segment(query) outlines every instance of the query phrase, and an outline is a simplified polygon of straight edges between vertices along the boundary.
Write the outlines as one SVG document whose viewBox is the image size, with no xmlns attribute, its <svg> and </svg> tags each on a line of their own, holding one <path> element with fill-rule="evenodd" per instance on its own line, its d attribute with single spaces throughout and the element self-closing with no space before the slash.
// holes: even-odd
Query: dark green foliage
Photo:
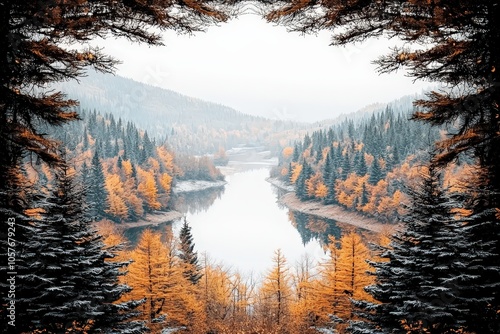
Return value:
<svg viewBox="0 0 500 334">
<path fill-rule="evenodd" d="M 371 185 L 376 185 L 379 181 L 383 179 L 383 174 L 382 170 L 378 161 L 378 159 L 374 159 L 374 160 L 371 167 L 370 174 L 368 181 Z"/>
<path fill-rule="evenodd" d="M 25 319 L 15 328 L 21 332 L 26 331 L 45 330 L 49 333 L 65 333 L 73 330 L 91 333 L 118 333 L 122 332 L 141 333 L 146 329 L 140 322 L 130 322 L 130 318 L 137 314 L 133 311 L 142 301 L 113 304 L 131 289 L 118 283 L 121 268 L 128 264 L 109 262 L 117 248 L 104 250 L 102 239 L 86 218 L 83 190 L 81 186 L 76 185 L 74 178 L 67 167 L 63 166 L 55 176 L 55 182 L 47 197 L 39 196 L 32 202 L 40 214 L 31 219 L 31 223 L 25 234 L 29 241 L 23 244 L 22 262 L 29 269 L 18 276 L 19 296 L 17 303 L 19 319 Z"/>
<path fill-rule="evenodd" d="M 500 332 L 500 296 L 498 292 L 500 288 L 500 243 L 499 239 L 500 231 L 499 210 L 491 207 L 499 193 L 493 191 L 494 186 L 488 183 L 494 178 L 487 171 L 478 169 L 469 178 L 464 188 L 461 200 L 464 204 L 465 209 L 470 210 L 471 214 L 464 219 L 463 232 L 468 243 L 469 261 L 461 275 L 470 278 L 466 281 L 460 297 L 469 310 L 464 318 L 471 332 L 492 334 Z"/>
<path fill-rule="evenodd" d="M 361 176 L 363 176 L 367 174 L 367 167 L 366 162 L 363 150 L 356 155 L 359 157 L 356 165 L 356 173 Z"/>
<path fill-rule="evenodd" d="M 294 162 L 298 162 L 300 158 L 300 156 L 302 152 L 302 150 L 298 143 L 295 143 L 295 145 L 293 147 L 292 161 Z"/>
<path fill-rule="evenodd" d="M 326 181 L 326 185 L 328 189 L 327 194 L 324 201 L 325 204 L 335 204 L 336 202 L 335 185 L 337 178 L 337 174 L 334 169 L 332 169 Z"/>
<path fill-rule="evenodd" d="M 30 296 L 30 291 L 23 289 L 22 281 L 18 280 L 20 276 L 30 274 L 29 264 L 24 259 L 23 255 L 27 244 L 30 240 L 30 220 L 24 211 L 30 207 L 31 198 L 27 181 L 22 173 L 13 168 L 7 168 L 4 175 L 0 179 L 2 186 L 0 189 L 0 217 L 4 231 L 2 231 L 0 242 L 1 250 L 0 255 L 3 259 L 0 275 L 0 292 L 3 306 L 0 310 L 0 332 L 9 333 L 14 328 L 8 322 L 14 320 L 16 325 L 22 326 L 17 319 L 22 319 L 18 313 L 23 311 L 16 307 L 15 318 L 9 317 L 10 313 L 8 309 L 8 304 L 12 298 L 8 299 L 8 294 L 10 290 L 10 282 L 6 280 L 12 278 L 6 274 L 9 272 L 17 272 L 16 281 L 15 302 Z M 14 247 L 16 254 L 9 254 L 8 249 Z M 8 261 L 8 257 L 16 255 L 15 261 Z M 15 165 L 20 164 L 19 158 Z"/>
<path fill-rule="evenodd" d="M 410 332 L 420 333 L 425 327 L 432 333 L 444 333 L 461 328 L 465 323 L 464 317 L 470 312 L 464 301 L 464 289 L 472 283 L 474 277 L 466 273 L 474 255 L 469 253 L 465 230 L 462 223 L 454 219 L 451 210 L 459 205 L 442 190 L 439 173 L 431 167 L 428 175 L 424 175 L 421 187 L 407 190 L 411 200 L 407 213 L 403 218 L 405 229 L 394 236 L 389 247 L 378 247 L 382 258 L 387 261 L 371 263 L 375 267 L 376 284 L 366 289 L 378 303 L 359 302 L 354 303 L 364 310 L 363 316 L 367 319 L 366 323 L 354 323 L 353 327 L 367 331 L 374 330 L 374 326 L 384 333 L 404 333 L 405 324 L 415 329 Z"/>
<path fill-rule="evenodd" d="M 368 195 L 366 189 L 366 185 L 367 184 L 363 183 L 362 188 L 362 192 L 360 200 L 359 199 L 359 204 L 361 207 L 367 204 L 369 200 Z"/>
<path fill-rule="evenodd" d="M 196 285 L 199 281 L 203 275 L 199 263 L 197 254 L 194 250 L 194 246 L 195 246 L 191 232 L 191 228 L 188 224 L 186 219 L 184 217 L 184 222 L 181 228 L 179 235 L 180 244 L 179 245 L 179 258 L 185 263 L 185 268 L 183 274 L 192 284 Z"/>
<path fill-rule="evenodd" d="M 341 172 L 340 176 L 342 180 L 348 179 L 347 178 L 348 176 L 351 171 L 351 164 L 350 157 L 348 152 L 346 152 L 346 153 L 343 157 L 343 159 L 341 167 Z"/>
<path fill-rule="evenodd" d="M 98 149 L 96 149 L 93 156 L 91 164 L 90 175 L 88 187 L 87 199 L 91 209 L 89 213 L 93 219 L 97 220 L 101 218 L 105 217 L 107 193 L 105 186 L 105 180 L 101 162 L 99 156 Z"/>
<path fill-rule="evenodd" d="M 307 188 L 306 181 L 311 177 L 313 173 L 312 169 L 308 163 L 304 162 L 302 166 L 302 169 L 295 183 L 296 187 L 295 189 L 297 197 L 302 200 L 307 200 L 311 198 L 307 192 Z"/>
</svg>

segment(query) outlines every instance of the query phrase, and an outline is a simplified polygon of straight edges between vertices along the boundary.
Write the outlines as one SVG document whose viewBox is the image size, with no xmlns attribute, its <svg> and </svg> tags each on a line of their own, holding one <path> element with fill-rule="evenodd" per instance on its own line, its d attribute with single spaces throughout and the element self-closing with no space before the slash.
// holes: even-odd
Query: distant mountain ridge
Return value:
<svg viewBox="0 0 500 334">
<path fill-rule="evenodd" d="M 170 124 L 183 123 L 192 119 L 196 119 L 198 124 L 208 122 L 216 126 L 223 120 L 219 117 L 214 117 L 214 115 L 230 119 L 238 117 L 240 121 L 261 120 L 265 118 L 245 114 L 223 105 L 187 96 L 171 90 L 150 85 L 116 75 L 104 74 L 93 72 L 89 72 L 86 77 L 82 77 L 77 81 L 67 82 L 53 87 L 63 91 L 70 97 L 81 101 L 82 108 L 99 109 L 111 112 L 115 115 L 134 122 L 141 126 L 148 125 L 148 117 L 155 116 L 155 121 L 165 120 Z M 219 124 L 223 129 L 232 123 Z"/>
<path fill-rule="evenodd" d="M 350 120 L 354 121 L 363 119 L 390 106 L 393 111 L 411 110 L 413 101 L 423 95 L 409 95 L 385 104 L 375 103 L 367 106 L 354 113 L 343 114 L 335 118 L 311 124 L 295 122 L 288 120 L 278 120 L 245 114 L 227 106 L 184 95 L 174 91 L 149 85 L 116 75 L 104 74 L 91 71 L 77 81 L 59 83 L 51 87 L 67 94 L 69 98 L 78 100 L 82 109 L 111 113 L 117 118 L 132 122 L 148 132 L 149 136 L 159 141 L 166 142 L 176 151 L 192 154 L 201 154 L 214 153 L 220 150 L 248 144 L 265 146 L 276 154 L 287 143 L 302 139 L 305 133 L 332 126 Z"/>
<path fill-rule="evenodd" d="M 270 148 L 279 144 L 276 134 L 294 130 L 301 130 L 309 125 L 291 121 L 281 120 L 272 120 L 242 113 L 232 108 L 219 104 L 187 96 L 174 91 L 149 85 L 115 75 L 104 74 L 89 72 L 87 76 L 75 81 L 57 84 L 51 87 L 67 94 L 69 98 L 78 100 L 82 109 L 93 110 L 112 113 L 116 118 L 121 118 L 125 121 L 130 121 L 148 132 L 149 136 L 161 141 L 166 141 L 175 150 L 193 154 L 203 154 L 217 152 L 220 148 L 227 149 L 238 145 L 249 144 L 263 145 Z"/>
</svg>

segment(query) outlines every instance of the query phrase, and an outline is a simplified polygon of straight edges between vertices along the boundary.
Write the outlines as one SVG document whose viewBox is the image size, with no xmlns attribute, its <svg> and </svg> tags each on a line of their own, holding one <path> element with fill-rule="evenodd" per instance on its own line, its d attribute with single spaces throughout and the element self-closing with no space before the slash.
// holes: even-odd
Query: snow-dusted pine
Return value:
<svg viewBox="0 0 500 334">
<path fill-rule="evenodd" d="M 403 230 L 395 234 L 389 247 L 378 247 L 381 252 L 381 262 L 371 262 L 375 269 L 376 283 L 366 289 L 377 302 L 373 303 L 362 301 L 355 301 L 366 321 L 353 322 L 350 330 L 354 333 L 445 333 L 464 326 L 464 316 L 469 311 L 462 302 L 463 284 L 471 279 L 463 272 L 469 261 L 467 241 L 461 230 L 462 224 L 452 212 L 460 205 L 443 191 L 439 172 L 430 167 L 417 188 L 407 189 L 410 200 L 407 213 L 403 219 L 405 225 Z"/>
<path fill-rule="evenodd" d="M 38 329 L 53 333 L 71 332 L 80 333 L 142 333 L 145 329 L 142 323 L 128 320 L 135 315 L 134 310 L 142 301 L 132 301 L 125 303 L 116 302 L 131 289 L 127 286 L 119 284 L 120 269 L 127 264 L 108 261 L 114 257 L 113 249 L 104 250 L 102 238 L 86 219 L 86 208 L 83 189 L 75 184 L 73 174 L 68 167 L 63 166 L 55 174 L 55 183 L 45 196 L 41 196 L 33 203 L 36 208 L 33 213 L 29 239 L 23 253 L 23 260 L 29 269 L 20 279 L 20 290 L 30 290 L 18 304 L 24 311 L 21 317 L 24 327 L 31 331 Z"/>
</svg>

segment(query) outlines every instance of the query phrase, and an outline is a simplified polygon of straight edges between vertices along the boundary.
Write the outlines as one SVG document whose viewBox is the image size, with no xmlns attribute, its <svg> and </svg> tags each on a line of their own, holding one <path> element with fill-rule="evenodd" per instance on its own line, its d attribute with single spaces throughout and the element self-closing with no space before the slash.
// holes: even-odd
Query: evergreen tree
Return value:
<svg viewBox="0 0 500 334">
<path fill-rule="evenodd" d="M 122 169 L 123 165 L 123 161 L 121 156 L 119 156 L 117 160 L 117 167 L 120 169 Z"/>
<path fill-rule="evenodd" d="M 152 141 L 150 139 L 148 135 L 147 130 L 144 134 L 143 141 L 143 150 L 145 151 L 145 155 L 148 157 L 153 157 L 154 155 L 154 145 Z"/>
<path fill-rule="evenodd" d="M 83 138 L 83 143 L 82 148 L 84 151 L 88 149 L 89 147 L 88 134 L 86 126 L 84 129 Z"/>
<path fill-rule="evenodd" d="M 333 153 L 331 147 L 326 157 L 325 162 L 323 169 L 323 178 L 327 183 L 330 178 L 330 174 L 333 170 L 334 168 Z"/>
<path fill-rule="evenodd" d="M 183 262 L 185 266 L 184 272 L 183 272 L 186 279 L 190 280 L 192 284 L 196 285 L 199 281 L 203 275 L 199 263 L 197 254 L 194 250 L 194 246 L 195 246 L 191 232 L 191 228 L 187 222 L 186 218 L 184 218 L 184 222 L 180 231 L 179 237 L 180 241 L 179 246 L 179 257 Z"/>
<path fill-rule="evenodd" d="M 464 317 L 468 311 L 463 299 L 463 291 L 473 277 L 463 273 L 469 262 L 468 245 L 465 239 L 461 223 L 456 221 L 451 214 L 452 209 L 457 207 L 457 203 L 449 198 L 442 190 L 439 173 L 431 167 L 428 174 L 423 177 L 423 182 L 419 188 L 407 190 L 411 200 L 408 212 L 404 217 L 405 229 L 394 236 L 389 247 L 380 247 L 382 262 L 371 262 L 375 268 L 376 284 L 366 289 L 378 303 L 356 302 L 364 311 L 363 316 L 369 321 L 364 323 L 360 322 L 353 324 L 354 332 L 365 333 L 446 333 L 459 329 L 465 324 Z"/>
<path fill-rule="evenodd" d="M 105 213 L 107 196 L 107 192 L 105 186 L 105 182 L 104 175 L 101 162 L 100 162 L 98 149 L 96 149 L 92 159 L 90 173 L 90 179 L 87 197 L 90 207 L 89 213 L 94 219 L 98 219 L 104 217 Z"/>
<path fill-rule="evenodd" d="M 118 333 L 123 332 L 140 333 L 145 330 L 141 323 L 128 320 L 137 314 L 132 311 L 141 301 L 132 301 L 125 303 L 117 303 L 122 296 L 131 290 L 126 286 L 118 284 L 120 269 L 127 263 L 117 263 L 107 262 L 114 256 L 113 249 L 105 250 L 101 238 L 88 222 L 85 216 L 86 205 L 83 201 L 83 189 L 75 184 L 74 179 L 67 167 L 63 166 L 56 176 L 54 188 L 47 198 L 38 198 L 36 202 L 38 214 L 34 218 L 29 234 L 30 240 L 26 245 L 23 259 L 30 269 L 28 273 L 20 277 L 22 281 L 21 290 L 29 289 L 29 297 L 19 299 L 18 305 L 20 312 L 19 317 L 24 320 L 17 329 L 33 331 L 42 330 L 52 333 L 76 332 L 81 333 Z"/>
<path fill-rule="evenodd" d="M 302 149 L 305 150 L 309 148 L 312 143 L 312 140 L 310 136 L 308 135 L 310 134 L 306 134 L 303 141 Z"/>
<path fill-rule="evenodd" d="M 306 181 L 311 177 L 313 173 L 312 169 L 309 164 L 305 161 L 304 161 L 301 172 L 300 173 L 296 181 L 295 186 L 295 191 L 298 198 L 302 200 L 306 200 L 310 199 L 310 197 L 307 191 Z"/>
<path fill-rule="evenodd" d="M 370 175 L 368 181 L 371 185 L 375 185 L 383 178 L 383 174 L 379 163 L 377 158 L 376 157 L 373 161 L 370 172 Z"/>
<path fill-rule="evenodd" d="M 369 200 L 368 198 L 368 194 L 366 189 L 366 185 L 367 184 L 363 183 L 362 188 L 361 199 L 360 197 L 359 206 L 361 207 L 365 206 L 368 202 Z"/>
<path fill-rule="evenodd" d="M 351 164 L 349 154 L 347 151 L 343 158 L 342 164 L 341 179 L 343 180 L 347 179 L 348 176 L 351 171 Z"/>
<path fill-rule="evenodd" d="M 459 297 L 469 311 L 465 315 L 467 327 L 471 332 L 492 334 L 500 332 L 500 297 L 498 293 L 500 289 L 500 242 L 498 238 L 500 234 L 499 211 L 491 207 L 493 200 L 499 194 L 494 194 L 494 186 L 489 183 L 491 179 L 490 171 L 486 169 L 476 169 L 474 174 L 470 176 L 462 191 L 464 209 L 469 213 L 463 220 L 463 224 L 459 232 L 466 237 L 468 257 L 466 264 L 460 275 L 468 279 L 461 282 L 462 290 Z"/>
<path fill-rule="evenodd" d="M 23 320 L 27 318 L 23 306 L 23 302 L 31 297 L 30 279 L 30 263 L 26 259 L 25 254 L 29 253 L 29 246 L 31 235 L 37 234 L 26 211 L 32 207 L 32 202 L 30 194 L 28 191 L 28 183 L 24 176 L 20 171 L 21 167 L 21 158 L 14 165 L 19 166 L 19 169 L 13 168 L 9 168 L 0 180 L 2 186 L 0 189 L 0 216 L 4 224 L 5 234 L 5 238 L 0 239 L 1 251 L 0 255 L 4 258 L 1 269 L 0 284 L 2 303 L 2 307 L 0 310 L 0 331 L 6 333 L 14 332 L 13 330 L 21 332 L 27 329 Z M 9 272 L 16 272 L 15 281 L 15 298 L 8 298 L 8 294 L 11 289 L 12 276 L 7 276 Z M 15 261 L 11 261 L 13 256 L 16 256 Z M 8 249 L 15 249 L 14 253 Z M 11 299 L 16 304 L 12 304 Z"/>
<path fill-rule="evenodd" d="M 356 166 L 356 173 L 361 176 L 365 176 L 367 173 L 367 168 L 366 161 L 364 155 L 364 154 L 362 151 L 358 153 L 360 156 L 358 162 Z"/>
<path fill-rule="evenodd" d="M 329 178 L 330 179 L 326 180 L 326 185 L 328 189 L 327 194 L 325 198 L 325 204 L 332 204 L 336 203 L 336 198 L 335 187 L 337 176 L 337 172 L 336 174 L 335 169 L 333 169 L 329 174 Z"/>
</svg>

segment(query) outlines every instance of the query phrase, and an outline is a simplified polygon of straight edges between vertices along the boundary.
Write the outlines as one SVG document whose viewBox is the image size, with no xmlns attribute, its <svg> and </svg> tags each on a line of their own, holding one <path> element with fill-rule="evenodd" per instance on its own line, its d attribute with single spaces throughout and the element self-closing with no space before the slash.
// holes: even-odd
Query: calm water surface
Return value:
<svg viewBox="0 0 500 334">
<path fill-rule="evenodd" d="M 219 198 L 215 199 L 213 203 L 208 209 L 195 212 L 188 212 L 186 216 L 190 224 L 198 253 L 207 252 L 211 258 L 219 260 L 227 265 L 246 273 L 253 272 L 257 274 L 265 273 L 272 265 L 273 252 L 280 247 L 290 264 L 294 264 L 302 255 L 307 253 L 312 257 L 318 259 L 325 255 L 319 242 L 312 239 L 304 244 L 302 237 L 290 218 L 289 210 L 277 204 L 277 189 L 265 180 L 269 175 L 269 167 L 263 166 L 253 169 L 239 172 L 226 176 L 228 183 Z M 174 223 L 174 231 L 182 224 Z"/>
<path fill-rule="evenodd" d="M 294 265 L 305 254 L 316 260 L 323 258 L 325 254 L 322 247 L 327 241 L 327 234 L 340 236 L 341 231 L 336 222 L 332 220 L 318 218 L 305 214 L 293 212 L 277 203 L 279 190 L 266 181 L 270 166 L 265 164 L 239 164 L 237 170 L 226 176 L 227 184 L 224 188 L 181 194 L 175 201 L 175 208 L 184 213 L 191 227 L 196 249 L 200 255 L 206 253 L 213 260 L 246 274 L 253 273 L 257 278 L 273 266 L 272 259 L 275 250 L 281 249 L 290 265 Z M 161 231 L 172 228 L 177 234 L 183 222 L 177 221 L 153 228 Z M 131 240 L 136 239 L 141 229 L 129 229 L 126 234 Z"/>
</svg>

